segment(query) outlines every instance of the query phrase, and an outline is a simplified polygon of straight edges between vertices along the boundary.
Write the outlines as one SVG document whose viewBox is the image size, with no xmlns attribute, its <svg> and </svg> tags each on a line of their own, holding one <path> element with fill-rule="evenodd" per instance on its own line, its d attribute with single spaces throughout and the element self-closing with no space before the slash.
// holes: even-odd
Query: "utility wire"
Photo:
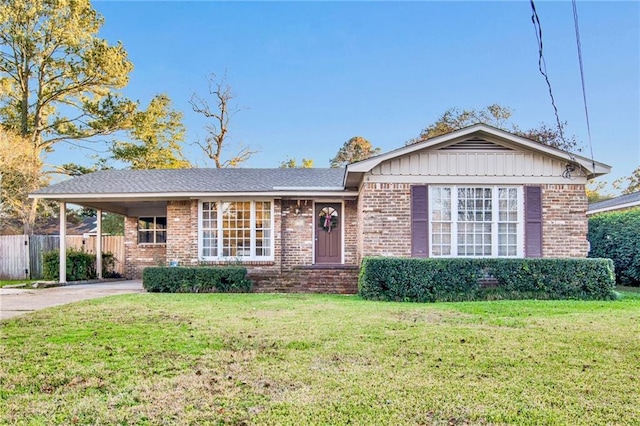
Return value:
<svg viewBox="0 0 640 426">
<path fill-rule="evenodd" d="M 535 5 L 534 0 L 530 0 L 530 3 L 532 11 L 531 19 L 535 30 L 538 47 L 538 53 L 539 57 L 538 62 L 540 72 L 544 78 L 548 87 L 548 90 L 555 116 L 558 128 L 560 138 L 566 147 L 567 143 L 565 139 L 563 130 L 559 116 L 558 110 L 555 103 L 555 99 L 553 95 L 552 88 L 546 69 L 546 64 L 543 53 L 542 29 Z M 573 154 L 569 152 L 572 161 L 575 161 Z"/>
<path fill-rule="evenodd" d="M 595 174 L 595 163 L 593 153 L 592 140 L 591 136 L 590 123 L 587 102 L 583 64 L 582 54 L 578 20 L 577 8 L 577 4 L 576 0 L 572 0 L 574 22 L 576 38 L 578 56 L 581 80 L 584 108 L 585 113 L 588 136 L 591 158 L 592 165 L 594 176 Z"/>
</svg>

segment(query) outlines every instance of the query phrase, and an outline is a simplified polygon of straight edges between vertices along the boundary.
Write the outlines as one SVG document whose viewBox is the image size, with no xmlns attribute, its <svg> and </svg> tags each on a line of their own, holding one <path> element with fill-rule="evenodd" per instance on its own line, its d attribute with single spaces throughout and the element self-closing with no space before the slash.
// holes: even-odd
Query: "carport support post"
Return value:
<svg viewBox="0 0 640 426">
<path fill-rule="evenodd" d="M 96 269 L 98 279 L 103 279 L 102 272 L 102 210 L 97 209 L 97 224 L 96 247 Z"/>
<path fill-rule="evenodd" d="M 66 202 L 60 202 L 59 206 L 60 210 L 59 214 L 60 220 L 60 227 L 59 256 L 59 283 L 65 284 L 67 280 L 66 273 Z"/>
</svg>

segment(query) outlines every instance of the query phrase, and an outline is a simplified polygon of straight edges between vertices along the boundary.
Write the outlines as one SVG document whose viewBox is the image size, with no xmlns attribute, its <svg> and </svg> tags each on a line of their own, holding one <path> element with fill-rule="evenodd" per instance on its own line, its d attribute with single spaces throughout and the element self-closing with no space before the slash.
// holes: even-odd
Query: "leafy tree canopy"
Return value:
<svg viewBox="0 0 640 426">
<path fill-rule="evenodd" d="M 614 188 L 621 190 L 623 194 L 628 194 L 640 191 L 640 166 L 632 172 L 631 176 L 621 178 L 616 180 L 613 184 Z"/>
<path fill-rule="evenodd" d="M 128 133 L 133 141 L 129 142 L 120 141 L 114 143 L 111 150 L 114 159 L 126 163 L 131 169 L 152 169 L 185 168 L 191 167 L 191 163 L 183 156 L 181 143 L 184 139 L 185 128 L 182 123 L 182 114 L 171 108 L 171 100 L 165 95 L 157 95 L 150 103 L 146 110 L 136 112 L 133 116 L 131 128 Z"/>
<path fill-rule="evenodd" d="M 607 182 L 598 182 L 592 179 L 588 181 L 585 187 L 587 198 L 589 203 L 594 203 L 600 201 L 606 200 L 612 198 L 613 196 L 609 194 L 604 192 Z"/>
<path fill-rule="evenodd" d="M 0 179 L 0 228 L 15 221 L 21 223 L 23 228 L 22 232 L 30 235 L 34 222 L 29 219 L 35 218 L 38 208 L 42 214 L 43 210 L 51 206 L 47 203 L 39 205 L 32 203 L 28 197 L 29 193 L 38 189 L 48 183 L 48 178 L 41 174 L 42 162 L 35 149 L 28 140 L 12 133 L 0 130 Z"/>
<path fill-rule="evenodd" d="M 447 110 L 433 123 L 423 129 L 417 137 L 407 141 L 407 145 L 416 143 L 452 132 L 475 124 L 482 123 L 504 130 L 534 141 L 570 152 L 577 149 L 577 141 L 574 135 L 567 138 L 564 133 L 567 122 L 562 123 L 558 126 L 550 126 L 542 122 L 538 127 L 526 130 L 521 129 L 510 121 L 513 112 L 511 108 L 493 104 L 481 109 L 470 109 L 461 111 L 455 107 Z"/>
<path fill-rule="evenodd" d="M 287 156 L 287 160 L 280 162 L 280 168 L 313 168 L 313 160 L 304 158 L 302 159 L 301 164 L 298 164 L 296 159 L 294 158 L 288 158 Z"/>
<path fill-rule="evenodd" d="M 346 141 L 338 151 L 335 157 L 330 160 L 330 167 L 343 167 L 349 164 L 367 159 L 379 153 L 380 148 L 374 148 L 368 140 L 360 136 L 355 136 Z"/>
<path fill-rule="evenodd" d="M 114 91 L 123 87 L 128 83 L 128 75 L 133 67 L 122 44 L 111 45 L 97 36 L 104 19 L 90 6 L 89 0 L 3 0 L 0 5 L 0 119 L 5 127 L 27 139 L 39 150 L 51 151 L 56 143 L 63 141 L 83 140 L 94 136 L 110 134 L 123 128 L 135 107 L 135 103 L 122 98 Z"/>
</svg>

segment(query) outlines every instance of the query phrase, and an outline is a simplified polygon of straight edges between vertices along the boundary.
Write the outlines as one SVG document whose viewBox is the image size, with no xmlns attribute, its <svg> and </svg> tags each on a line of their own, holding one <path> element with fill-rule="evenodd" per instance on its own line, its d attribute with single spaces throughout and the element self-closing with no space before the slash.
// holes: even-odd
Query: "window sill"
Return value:
<svg viewBox="0 0 640 426">
<path fill-rule="evenodd" d="M 137 246 L 141 248 L 166 248 L 166 243 L 138 243 Z"/>
<path fill-rule="evenodd" d="M 198 262 L 199 265 L 208 266 L 208 265 L 223 266 L 231 266 L 235 265 L 250 266 L 271 266 L 275 265 L 275 260 L 249 260 L 251 259 L 243 260 L 238 260 L 234 259 L 232 260 L 202 260 Z"/>
</svg>

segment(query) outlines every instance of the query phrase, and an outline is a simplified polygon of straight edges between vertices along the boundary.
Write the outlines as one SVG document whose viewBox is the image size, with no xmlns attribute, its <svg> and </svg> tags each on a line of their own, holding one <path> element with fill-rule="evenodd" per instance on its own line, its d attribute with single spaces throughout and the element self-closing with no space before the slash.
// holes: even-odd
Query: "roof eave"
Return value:
<svg viewBox="0 0 640 426">
<path fill-rule="evenodd" d="M 621 210 L 630 208 L 640 206 L 640 200 L 636 201 L 614 205 L 600 208 L 592 209 L 588 209 L 586 213 L 587 215 L 591 215 L 604 212 Z"/>
<path fill-rule="evenodd" d="M 346 173 L 366 173 L 370 171 L 382 162 L 417 151 L 477 133 L 500 138 L 520 145 L 572 163 L 576 163 L 586 171 L 585 176 L 590 179 L 610 173 L 611 169 L 609 165 L 599 162 L 524 138 L 505 131 L 482 124 L 477 124 L 456 131 L 397 149 L 347 166 Z M 345 175 L 345 182 L 349 179 Z"/>
<path fill-rule="evenodd" d="M 357 196 L 357 191 L 341 190 L 337 188 L 333 188 L 329 190 L 300 189 L 298 190 L 292 189 L 268 191 L 238 192 L 183 192 L 161 193 L 76 193 L 72 194 L 66 193 L 33 193 L 29 194 L 29 198 L 36 198 L 62 201 L 85 200 L 131 201 L 136 200 L 154 201 L 165 200 L 193 199 L 208 198 L 233 197 L 263 197 L 267 198 L 298 197 L 350 197 Z"/>
</svg>

